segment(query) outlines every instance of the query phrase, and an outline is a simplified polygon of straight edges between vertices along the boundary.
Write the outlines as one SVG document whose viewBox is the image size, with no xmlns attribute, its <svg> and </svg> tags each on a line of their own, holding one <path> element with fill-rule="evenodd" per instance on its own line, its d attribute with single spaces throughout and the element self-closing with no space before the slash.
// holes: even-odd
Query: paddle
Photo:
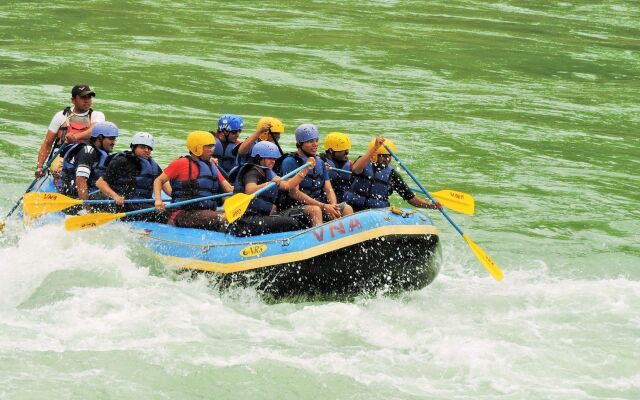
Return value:
<svg viewBox="0 0 640 400">
<path fill-rule="evenodd" d="M 122 213 L 92 213 L 80 216 L 76 216 L 66 219 L 65 224 L 65 228 L 70 231 L 79 230 L 96 227 L 107 223 L 116 219 L 152 212 L 156 211 L 155 207 L 148 208 Z M 178 208 L 182 206 L 208 200 L 211 200 L 232 195 L 232 193 L 222 193 L 224 194 L 213 195 L 167 204 L 166 209 Z"/>
<path fill-rule="evenodd" d="M 16 202 L 9 212 L 7 214 L 4 219 L 5 220 L 10 217 L 13 213 L 18 207 L 26 194 L 30 192 L 35 185 L 40 179 L 45 176 L 49 169 L 53 161 L 60 152 L 62 148 L 62 145 L 57 147 L 52 147 L 48 158 L 42 169 L 42 177 L 35 178 L 28 187 L 23 194 Z M 4 229 L 5 224 L 4 221 L 0 221 L 0 232 Z"/>
<path fill-rule="evenodd" d="M 231 223 L 238 219 L 244 214 L 252 199 L 276 184 L 275 182 L 271 182 L 266 186 L 251 194 L 238 193 L 225 201 L 224 205 L 225 214 L 229 223 Z M 309 164 L 306 163 L 283 176 L 282 179 L 286 179 L 294 175 L 303 169 L 308 167 Z"/>
<path fill-rule="evenodd" d="M 475 200 L 470 194 L 448 189 L 444 189 L 430 194 L 445 207 L 451 210 L 468 215 L 473 215 L 475 208 Z M 425 194 L 420 188 L 411 188 L 412 191 Z"/>
<path fill-rule="evenodd" d="M 478 245 L 473 242 L 449 216 L 444 209 L 440 208 L 439 210 L 442 214 L 451 224 L 462 237 L 469 246 L 478 259 L 491 275 L 498 281 L 502 280 L 503 274 L 501 270 L 498 266 Z M 435 201 L 429 192 L 422 185 L 417 178 L 387 145 L 384 145 L 385 148 L 391 155 L 409 175 L 420 188 L 423 192 L 432 202 Z"/>
<path fill-rule="evenodd" d="M 469 194 L 448 189 L 446 189 L 430 194 L 445 207 L 454 211 L 469 215 L 473 215 L 474 213 L 475 202 L 473 197 Z M 332 167 L 328 164 L 325 164 L 331 169 L 343 173 L 352 174 L 352 171 Z M 415 192 L 424 193 L 421 189 L 410 188 Z"/>
<path fill-rule="evenodd" d="M 24 194 L 23 205 L 24 212 L 27 217 L 34 218 L 53 212 L 60 211 L 73 206 L 82 204 L 87 205 L 115 204 L 115 200 L 85 200 L 75 199 L 61 194 L 50 192 L 32 192 Z M 126 204 L 149 203 L 153 203 L 155 199 L 128 199 L 123 202 Z"/>
</svg>

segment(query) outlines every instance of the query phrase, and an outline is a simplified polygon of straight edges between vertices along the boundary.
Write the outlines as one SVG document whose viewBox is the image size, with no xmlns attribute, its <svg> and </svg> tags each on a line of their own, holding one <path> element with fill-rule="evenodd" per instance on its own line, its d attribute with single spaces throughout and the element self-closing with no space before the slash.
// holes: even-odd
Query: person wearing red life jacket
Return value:
<svg viewBox="0 0 640 400">
<path fill-rule="evenodd" d="M 171 188 L 171 202 L 178 202 L 232 192 L 234 188 L 222 175 L 212 160 L 212 156 L 215 144 L 215 137 L 208 131 L 192 131 L 187 138 L 187 147 L 189 154 L 179 158 L 170 163 L 154 181 L 153 190 L 155 202 L 155 208 L 160 212 L 164 212 L 166 208 L 161 195 L 161 191 L 166 182 L 170 182 Z M 175 226 L 197 228 L 220 231 L 226 231 L 227 225 L 224 211 L 217 211 L 217 207 L 223 203 L 219 200 L 210 199 L 190 204 L 172 211 L 168 223 Z"/>
</svg>

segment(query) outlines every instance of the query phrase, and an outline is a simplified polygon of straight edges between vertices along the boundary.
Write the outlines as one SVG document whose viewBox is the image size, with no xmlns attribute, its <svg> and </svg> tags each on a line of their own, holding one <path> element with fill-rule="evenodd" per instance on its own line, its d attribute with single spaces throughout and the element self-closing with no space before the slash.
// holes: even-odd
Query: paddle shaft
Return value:
<svg viewBox="0 0 640 400">
<path fill-rule="evenodd" d="M 432 196 L 420 182 L 417 178 L 411 171 L 397 156 L 387 145 L 384 145 L 385 148 L 399 164 L 407 173 L 418 186 L 422 192 L 424 194 L 428 197 L 431 202 L 435 203 L 436 201 Z M 456 230 L 460 235 L 464 236 L 464 232 L 462 230 L 450 217 L 444 209 L 444 207 L 437 208 L 442 214 L 450 223 Z"/>
<path fill-rule="evenodd" d="M 57 147 L 53 147 L 45 164 L 42 169 L 43 175 L 47 172 L 51 164 L 56 157 L 60 152 L 62 145 Z M 41 178 L 35 178 L 28 187 L 23 194 L 17 201 L 12 208 L 5 217 L 5 219 L 11 216 L 13 213 L 19 206 L 25 193 L 31 192 L 30 191 Z"/>
<path fill-rule="evenodd" d="M 297 173 L 308 167 L 308 163 L 304 163 L 304 164 L 293 170 L 281 177 L 283 180 L 291 177 Z M 266 186 L 258 190 L 252 194 L 255 197 L 267 190 L 271 187 L 276 184 L 275 182 L 271 182 Z"/>
<path fill-rule="evenodd" d="M 346 170 L 334 167 L 329 167 L 329 169 L 334 170 L 338 172 L 349 174 L 352 174 L 352 171 L 348 170 Z M 416 188 L 411 187 L 410 189 L 415 192 L 423 192 L 422 189 Z"/>
<path fill-rule="evenodd" d="M 229 178 L 229 172 L 228 172 L 218 164 L 216 164 L 216 167 L 220 172 L 227 181 Z"/>
<path fill-rule="evenodd" d="M 110 200 L 104 199 L 106 200 L 86 200 L 82 201 L 82 204 L 87 205 L 94 205 L 111 204 L 115 204 L 115 200 Z M 156 200 L 152 199 L 125 199 L 124 202 L 126 204 L 151 203 L 155 201 Z"/>
<path fill-rule="evenodd" d="M 352 171 L 341 169 L 333 167 L 328 167 L 331 169 L 339 172 L 348 174 L 352 174 Z M 412 191 L 417 192 L 421 192 L 426 194 L 423 189 L 415 188 L 410 188 Z M 433 200 L 431 197 L 430 199 L 433 201 Z"/>
<path fill-rule="evenodd" d="M 182 206 L 196 203 L 208 200 L 211 200 L 228 196 L 232 195 L 234 193 L 230 192 L 221 194 L 202 197 L 183 201 L 174 203 L 170 203 L 165 206 L 166 209 L 178 208 Z M 156 211 L 155 207 L 151 207 L 143 209 L 132 211 L 124 213 L 123 217 L 127 217 L 146 213 Z"/>
</svg>

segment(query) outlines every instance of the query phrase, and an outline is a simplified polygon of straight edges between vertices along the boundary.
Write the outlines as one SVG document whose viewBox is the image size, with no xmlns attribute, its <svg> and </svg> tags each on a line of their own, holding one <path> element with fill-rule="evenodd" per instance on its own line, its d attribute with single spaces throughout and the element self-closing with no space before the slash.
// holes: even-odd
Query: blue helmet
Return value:
<svg viewBox="0 0 640 400">
<path fill-rule="evenodd" d="M 272 158 L 276 159 L 280 157 L 281 154 L 277 146 L 273 143 L 266 141 L 260 141 L 254 145 L 250 155 L 253 157 L 259 156 L 262 158 Z"/>
<path fill-rule="evenodd" d="M 302 143 L 310 140 L 319 138 L 319 132 L 316 126 L 310 123 L 306 123 L 297 127 L 295 131 L 295 138 L 297 143 Z"/>
<path fill-rule="evenodd" d="M 243 129 L 243 120 L 240 116 L 233 114 L 225 114 L 220 117 L 218 121 L 218 132 L 228 131 L 238 131 Z"/>
<path fill-rule="evenodd" d="M 101 135 L 105 137 L 118 137 L 119 133 L 118 127 L 114 123 L 106 121 L 102 121 L 95 124 L 92 129 L 91 137 L 96 138 Z"/>
</svg>

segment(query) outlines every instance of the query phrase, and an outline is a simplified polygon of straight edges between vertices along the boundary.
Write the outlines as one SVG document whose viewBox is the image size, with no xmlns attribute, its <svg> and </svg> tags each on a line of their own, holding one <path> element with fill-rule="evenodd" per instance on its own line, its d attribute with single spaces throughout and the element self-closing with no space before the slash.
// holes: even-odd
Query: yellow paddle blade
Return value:
<svg viewBox="0 0 640 400">
<path fill-rule="evenodd" d="M 501 270 L 495 262 L 476 244 L 465 234 L 462 234 L 463 238 L 467 243 L 478 259 L 492 276 L 498 281 L 501 281 L 503 278 L 503 274 Z"/>
<path fill-rule="evenodd" d="M 92 213 L 84 215 L 71 217 L 65 220 L 65 227 L 68 231 L 72 231 L 86 229 L 96 227 L 107 223 L 113 220 L 118 219 L 124 217 L 127 213 Z"/>
<path fill-rule="evenodd" d="M 226 217 L 228 222 L 231 223 L 241 217 L 245 212 L 251 201 L 255 196 L 254 194 L 248 195 L 244 193 L 237 193 L 231 197 L 226 200 L 223 205 L 225 212 Z"/>
<path fill-rule="evenodd" d="M 29 192 L 24 195 L 23 202 L 23 209 L 26 217 L 35 218 L 48 213 L 64 210 L 65 209 L 78 204 L 82 204 L 82 200 L 75 199 L 56 193 L 34 192 Z"/>
<path fill-rule="evenodd" d="M 437 192 L 431 193 L 432 196 L 445 207 L 451 210 L 469 215 L 474 215 L 475 202 L 474 198 L 469 194 L 452 190 L 445 189 Z"/>
</svg>

